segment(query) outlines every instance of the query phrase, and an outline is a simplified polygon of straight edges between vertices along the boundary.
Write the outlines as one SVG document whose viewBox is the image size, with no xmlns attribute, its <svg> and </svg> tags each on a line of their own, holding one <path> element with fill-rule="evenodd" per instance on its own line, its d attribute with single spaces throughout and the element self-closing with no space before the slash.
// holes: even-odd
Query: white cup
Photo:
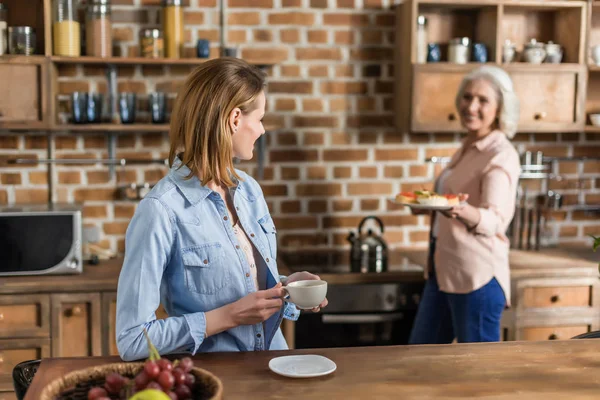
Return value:
<svg viewBox="0 0 600 400">
<path fill-rule="evenodd" d="M 283 288 L 289 295 L 289 301 L 295 304 L 299 309 L 311 309 L 319 306 L 326 297 L 327 289 L 327 282 L 322 280 L 304 280 L 300 281 L 296 281 L 288 284 Z"/>
<path fill-rule="evenodd" d="M 600 65 L 600 45 L 596 45 L 591 47 L 591 56 L 593 60 L 596 65 Z"/>
</svg>

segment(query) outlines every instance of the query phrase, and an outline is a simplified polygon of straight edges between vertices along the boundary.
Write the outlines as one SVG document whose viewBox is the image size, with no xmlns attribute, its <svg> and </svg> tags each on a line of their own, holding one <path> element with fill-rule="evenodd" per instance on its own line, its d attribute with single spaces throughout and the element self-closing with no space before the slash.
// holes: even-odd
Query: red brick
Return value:
<svg viewBox="0 0 600 400">
<path fill-rule="evenodd" d="M 342 45 L 351 45 L 355 43 L 354 35 L 354 31 L 336 31 L 334 35 L 334 40 L 335 44 Z"/>
<path fill-rule="evenodd" d="M 300 184 L 296 185 L 296 196 L 301 197 L 316 197 L 337 196 L 341 195 L 342 191 L 342 187 L 340 184 L 326 183 L 328 184 L 314 183 L 309 184 Z"/>
<path fill-rule="evenodd" d="M 337 0 L 337 7 L 340 8 L 349 8 L 354 9 L 355 7 L 355 0 Z"/>
<path fill-rule="evenodd" d="M 302 5 L 302 0 L 282 0 L 282 7 L 301 7 Z"/>
<path fill-rule="evenodd" d="M 304 134 L 304 140 L 303 144 L 307 146 L 316 145 L 323 145 L 325 142 L 325 138 L 323 133 L 309 132 L 308 132 Z"/>
<path fill-rule="evenodd" d="M 284 65 L 280 66 L 280 75 L 284 77 L 300 77 L 301 73 L 300 67 L 296 65 L 290 66 L 292 65 L 287 65 L 283 66 Z"/>
<path fill-rule="evenodd" d="M 362 112 L 371 111 L 375 111 L 376 109 L 377 103 L 375 98 L 371 97 L 361 97 L 357 99 L 357 108 Z"/>
<path fill-rule="evenodd" d="M 146 82 L 144 81 L 135 81 L 129 80 L 131 81 L 119 82 L 118 85 L 118 91 L 121 92 L 135 92 L 135 93 L 144 95 L 147 91 Z"/>
<path fill-rule="evenodd" d="M 282 196 L 287 196 L 288 194 L 288 189 L 286 185 L 278 184 L 263 184 L 262 187 L 263 192 L 265 196 L 265 197 Z"/>
<path fill-rule="evenodd" d="M 212 42 L 217 42 L 219 39 L 219 31 L 216 29 L 204 29 L 200 30 L 200 28 L 197 32 L 197 35 L 199 39 L 206 39 Z"/>
<path fill-rule="evenodd" d="M 45 171 L 33 171 L 29 172 L 29 183 L 35 185 L 47 185 L 48 183 L 48 173 Z"/>
<path fill-rule="evenodd" d="M 286 234 L 282 236 L 281 242 L 281 246 L 294 248 L 295 247 L 320 246 L 328 244 L 328 239 L 327 235 L 323 234 Z"/>
<path fill-rule="evenodd" d="M 428 176 L 429 172 L 429 166 L 427 165 L 411 165 L 409 169 L 409 176 L 412 177 L 423 177 Z"/>
<path fill-rule="evenodd" d="M 314 25 L 315 21 L 315 16 L 313 13 L 299 12 L 287 12 L 283 13 L 273 13 L 269 15 L 268 20 L 270 25 L 300 25 L 309 26 Z"/>
<path fill-rule="evenodd" d="M 600 173 L 600 161 L 589 161 L 584 163 L 583 164 L 583 172 L 586 173 L 596 174 Z M 562 163 L 561 166 L 562 168 Z"/>
<path fill-rule="evenodd" d="M 391 115 L 357 115 L 347 117 L 347 126 L 352 128 L 375 127 L 394 127 L 393 118 Z"/>
<path fill-rule="evenodd" d="M 375 211 L 379 209 L 379 203 L 380 203 L 379 199 L 361 199 L 360 202 L 360 207 L 361 211 Z"/>
<path fill-rule="evenodd" d="M 70 81 L 66 82 L 58 82 L 58 94 L 70 94 L 74 92 L 88 92 L 90 88 L 89 81 Z"/>
<path fill-rule="evenodd" d="M 583 234 L 586 236 L 592 235 L 596 236 L 600 236 L 600 225 L 594 225 L 590 226 L 583 226 Z"/>
<path fill-rule="evenodd" d="M 429 231 L 427 230 L 425 231 L 413 231 L 409 232 L 409 240 L 414 243 L 415 242 L 425 242 L 429 241 Z"/>
<path fill-rule="evenodd" d="M 216 7 L 217 5 L 217 0 L 197 0 L 198 2 L 198 6 L 202 8 L 207 7 Z"/>
<path fill-rule="evenodd" d="M 309 128 L 318 127 L 334 128 L 338 126 L 338 120 L 336 117 L 324 116 L 297 116 L 292 119 L 293 126 L 301 128 L 302 127 L 311 127 Z"/>
<path fill-rule="evenodd" d="M 323 16 L 323 22 L 325 26 L 341 26 L 343 25 L 355 27 L 360 26 L 367 26 L 369 23 L 369 19 L 367 14 L 333 13 L 324 13 Z"/>
<path fill-rule="evenodd" d="M 116 41 L 125 42 L 133 41 L 134 37 L 134 35 L 133 30 L 129 27 L 113 27 L 112 32 L 112 39 Z"/>
<path fill-rule="evenodd" d="M 277 143 L 282 146 L 296 146 L 298 143 L 298 137 L 297 133 L 293 132 L 282 132 L 284 133 L 279 133 L 277 136 Z"/>
<path fill-rule="evenodd" d="M 359 167 L 359 177 L 362 178 L 377 178 L 378 174 L 377 167 L 373 166 L 362 166 L 364 167 Z"/>
<path fill-rule="evenodd" d="M 284 43 L 298 43 L 300 40 L 300 33 L 298 29 L 282 29 L 280 32 L 280 40 Z"/>
<path fill-rule="evenodd" d="M 345 97 L 340 97 L 342 98 L 333 98 L 329 99 L 329 103 L 330 111 L 334 112 L 339 111 L 351 111 L 352 107 L 352 105 L 349 98 Z"/>
<path fill-rule="evenodd" d="M 29 136 L 25 136 L 25 149 L 46 149 L 48 145 L 48 141 L 46 136 L 41 136 L 35 135 L 31 136 L 27 135 Z"/>
<path fill-rule="evenodd" d="M 364 8 L 383 8 L 383 1 L 381 0 L 363 0 L 363 4 Z"/>
<path fill-rule="evenodd" d="M 321 166 L 309 166 L 307 169 L 307 178 L 311 180 L 325 180 L 327 176 L 327 170 L 325 167 Z"/>
<path fill-rule="evenodd" d="M 105 234 L 114 235 L 124 235 L 126 231 L 129 224 L 129 220 L 125 222 L 108 222 L 103 224 L 103 229 Z"/>
<path fill-rule="evenodd" d="M 281 202 L 280 207 L 282 213 L 287 214 L 293 214 L 300 213 L 301 211 L 301 202 L 297 200 L 286 200 Z"/>
<path fill-rule="evenodd" d="M 321 92 L 325 94 L 363 94 L 367 93 L 368 88 L 366 82 L 335 82 L 332 81 L 328 82 L 321 82 Z"/>
<path fill-rule="evenodd" d="M 275 110 L 280 111 L 292 111 L 296 109 L 296 106 L 295 99 L 291 98 L 277 98 L 275 102 Z"/>
<path fill-rule="evenodd" d="M 363 30 L 365 31 L 361 31 L 361 44 L 364 45 L 377 45 L 383 43 L 383 32 L 378 30 Z"/>
<path fill-rule="evenodd" d="M 227 22 L 229 26 L 236 25 L 248 25 L 246 26 L 255 25 L 260 25 L 260 14 L 257 12 L 229 12 L 228 15 Z"/>
<path fill-rule="evenodd" d="M 343 77 L 354 77 L 354 69 L 352 65 L 339 65 L 334 67 L 336 68 L 334 69 L 336 78 Z"/>
<path fill-rule="evenodd" d="M 85 174 L 87 175 L 87 180 L 88 184 L 94 184 L 107 183 L 111 180 L 110 179 L 108 171 L 89 171 Z"/>
<path fill-rule="evenodd" d="M 269 93 L 280 93 L 293 94 L 291 93 L 300 94 L 311 94 L 313 91 L 313 86 L 312 82 L 304 81 L 283 82 L 281 81 L 273 81 L 268 83 L 268 89 Z"/>
<path fill-rule="evenodd" d="M 237 44 L 246 43 L 247 40 L 246 35 L 246 31 L 244 30 L 236 30 L 230 29 L 232 30 L 228 30 L 227 37 L 228 41 L 233 44 Z"/>
<path fill-rule="evenodd" d="M 279 230 L 292 229 L 316 229 L 318 226 L 318 221 L 316 217 L 298 216 L 292 217 L 274 217 L 274 221 L 275 225 Z"/>
<path fill-rule="evenodd" d="M 58 65 L 58 76 L 61 77 L 73 77 L 77 76 L 78 72 L 78 66 L 76 65 L 64 64 L 62 65 Z"/>
<path fill-rule="evenodd" d="M 332 207 L 334 212 L 344 212 L 351 211 L 353 206 L 353 201 L 348 199 L 336 199 L 332 201 Z"/>
<path fill-rule="evenodd" d="M 115 189 L 97 188 L 86 188 L 84 189 L 78 189 L 74 191 L 74 198 L 76 202 L 93 201 L 110 201 L 114 200 L 115 196 Z"/>
<path fill-rule="evenodd" d="M 18 147 L 18 137 L 16 136 L 4 136 L 0 135 L 0 148 L 3 149 L 17 149 Z"/>
<path fill-rule="evenodd" d="M 368 157 L 368 150 L 364 149 L 351 149 L 347 150 L 323 150 L 323 160 L 330 162 L 338 162 L 349 161 L 353 162 L 358 161 L 366 161 Z"/>
<path fill-rule="evenodd" d="M 312 60 L 333 60 L 342 61 L 342 54 L 341 49 L 337 48 L 296 48 L 296 56 L 297 60 L 301 61 Z"/>
<path fill-rule="evenodd" d="M 330 133 L 331 143 L 333 145 L 338 145 L 342 146 L 344 145 L 348 145 L 352 143 L 352 136 L 349 134 L 340 132 Z"/>
<path fill-rule="evenodd" d="M 86 136 L 83 140 L 83 144 L 85 149 L 102 149 L 106 148 L 106 137 L 104 136 Z"/>
<path fill-rule="evenodd" d="M 60 171 L 58 174 L 58 182 L 61 184 L 80 184 L 81 182 L 81 175 L 80 171 Z"/>
<path fill-rule="evenodd" d="M 308 43 L 327 43 L 328 41 L 328 31 L 324 30 L 311 30 L 307 32 L 307 39 Z"/>
<path fill-rule="evenodd" d="M 323 112 L 323 101 L 320 99 L 303 99 L 302 102 L 302 107 L 303 111 L 308 112 Z"/>
<path fill-rule="evenodd" d="M 269 154 L 270 162 L 309 162 L 318 160 L 318 154 L 317 150 L 271 150 Z"/>
<path fill-rule="evenodd" d="M 338 179 L 342 179 L 351 178 L 352 174 L 352 170 L 351 167 L 335 167 L 333 171 L 334 175 L 334 178 Z"/>
<path fill-rule="evenodd" d="M 308 73 L 310 77 L 326 77 L 329 75 L 329 71 L 328 66 L 324 65 L 312 65 L 308 67 Z"/>
<path fill-rule="evenodd" d="M 327 212 L 328 207 L 327 204 L 327 200 L 310 200 L 308 204 L 308 209 L 309 213 L 323 213 Z"/>
<path fill-rule="evenodd" d="M 298 180 L 300 176 L 300 171 L 298 167 L 282 167 L 281 170 L 281 179 L 284 180 Z M 272 158 L 271 161 L 273 161 Z"/>
<path fill-rule="evenodd" d="M 5 205 L 8 203 L 8 194 L 6 190 L 4 190 L 0 189 L 0 204 Z"/>
<path fill-rule="evenodd" d="M 273 8 L 273 0 L 254 0 L 250 1 L 246 0 L 228 0 L 229 7 L 236 8 L 236 7 L 243 8 Z"/>
<path fill-rule="evenodd" d="M 410 192 L 418 190 L 433 190 L 433 181 L 428 181 L 426 182 L 425 182 L 402 183 L 401 186 L 400 191 L 403 192 Z"/>
<path fill-rule="evenodd" d="M 117 180 L 120 184 L 124 184 L 137 183 L 137 175 L 136 171 L 132 170 L 117 170 Z"/>
<path fill-rule="evenodd" d="M 389 60 L 393 59 L 393 48 L 386 48 L 374 47 L 372 48 L 362 47 L 360 48 L 356 48 L 350 49 L 350 60 L 355 61 L 368 61 L 373 62 L 378 60 L 383 61 Z"/>
<path fill-rule="evenodd" d="M 355 229 L 363 218 L 362 216 L 328 216 L 323 218 L 323 228 L 327 229 L 334 228 L 346 228 Z"/>
<path fill-rule="evenodd" d="M 4 185 L 20 185 L 22 182 L 21 174 L 17 173 L 4 173 L 0 174 L 0 182 Z"/>
<path fill-rule="evenodd" d="M 261 30 L 254 30 L 253 33 L 254 41 L 257 42 L 272 42 L 273 40 L 273 31 L 264 29 L 259 29 Z"/>
<path fill-rule="evenodd" d="M 413 160 L 417 160 L 418 156 L 418 149 L 375 149 L 375 161 L 398 161 Z"/>
<path fill-rule="evenodd" d="M 328 8 L 328 0 L 310 0 L 310 7 L 315 8 Z"/>
<path fill-rule="evenodd" d="M 349 195 L 374 195 L 379 194 L 384 195 L 388 195 L 392 194 L 392 183 L 376 182 L 362 182 L 360 183 L 349 183 L 347 187 L 347 191 Z"/>
<path fill-rule="evenodd" d="M 20 204 L 42 204 L 48 202 L 48 189 L 15 189 L 14 193 L 15 197 L 15 203 Z"/>
<path fill-rule="evenodd" d="M 55 146 L 56 150 L 76 149 L 77 145 L 77 140 L 75 137 L 63 136 L 56 136 L 54 142 L 55 140 Z"/>
<path fill-rule="evenodd" d="M 90 218 L 99 218 L 103 219 L 108 217 L 107 209 L 105 205 L 85 205 L 83 209 L 83 216 L 85 219 Z"/>
<path fill-rule="evenodd" d="M 358 138 L 359 145 L 360 144 L 376 144 L 377 142 L 377 134 L 372 132 L 360 132 Z"/>
</svg>

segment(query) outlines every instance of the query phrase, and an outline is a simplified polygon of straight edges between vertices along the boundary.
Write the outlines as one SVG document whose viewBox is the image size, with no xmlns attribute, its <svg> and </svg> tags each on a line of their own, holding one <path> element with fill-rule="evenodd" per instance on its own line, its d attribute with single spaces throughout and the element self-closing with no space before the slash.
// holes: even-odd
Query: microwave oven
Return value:
<svg viewBox="0 0 600 400">
<path fill-rule="evenodd" d="M 21 275 L 66 274 L 76 274 L 82 272 L 82 211 L 80 206 L 76 205 L 48 204 L 50 205 L 14 206 L 6 206 L 0 207 L 0 276 Z"/>
</svg>

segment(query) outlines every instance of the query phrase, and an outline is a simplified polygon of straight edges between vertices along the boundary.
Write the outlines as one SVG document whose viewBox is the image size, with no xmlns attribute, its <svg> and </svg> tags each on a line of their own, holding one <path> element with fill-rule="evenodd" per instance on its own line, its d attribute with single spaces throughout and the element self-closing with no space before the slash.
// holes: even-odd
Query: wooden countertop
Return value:
<svg viewBox="0 0 600 400">
<path fill-rule="evenodd" d="M 201 354 L 194 356 L 197 365 L 211 371 L 223 381 L 224 397 L 229 400 L 254 398 L 301 399 L 397 399 L 460 398 L 565 400 L 596 399 L 600 390 L 600 339 L 582 340 L 407 346 L 298 350 L 272 352 L 222 353 Z M 292 379 L 279 376 L 269 370 L 268 363 L 273 357 L 298 354 L 319 354 L 327 357 L 337 363 L 337 369 L 332 375 L 310 379 Z M 86 367 L 120 361 L 117 357 L 44 359 L 24 400 L 37 400 L 43 387 L 52 380 L 68 372 Z"/>
</svg>

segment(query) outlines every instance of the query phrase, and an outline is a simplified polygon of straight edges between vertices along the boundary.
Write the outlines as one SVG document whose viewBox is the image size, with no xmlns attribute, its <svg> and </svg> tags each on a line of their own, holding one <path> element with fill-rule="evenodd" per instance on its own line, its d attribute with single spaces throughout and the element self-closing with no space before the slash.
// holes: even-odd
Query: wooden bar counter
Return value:
<svg viewBox="0 0 600 400">
<path fill-rule="evenodd" d="M 228 400 L 245 399 L 401 399 L 457 398 L 573 400 L 584 399 L 597 399 L 600 394 L 600 339 L 578 340 L 525 342 L 350 348 L 299 350 L 267 352 L 199 354 L 194 357 L 196 365 L 205 368 L 218 376 L 224 384 L 224 398 Z M 318 354 L 328 357 L 337 364 L 337 370 L 332 374 L 324 377 L 308 379 L 294 379 L 278 376 L 269 370 L 268 363 L 272 357 L 296 354 Z M 52 380 L 70 371 L 101 364 L 119 361 L 119 357 L 91 357 L 83 358 L 44 359 L 24 400 L 38 400 L 43 387 Z"/>
</svg>

